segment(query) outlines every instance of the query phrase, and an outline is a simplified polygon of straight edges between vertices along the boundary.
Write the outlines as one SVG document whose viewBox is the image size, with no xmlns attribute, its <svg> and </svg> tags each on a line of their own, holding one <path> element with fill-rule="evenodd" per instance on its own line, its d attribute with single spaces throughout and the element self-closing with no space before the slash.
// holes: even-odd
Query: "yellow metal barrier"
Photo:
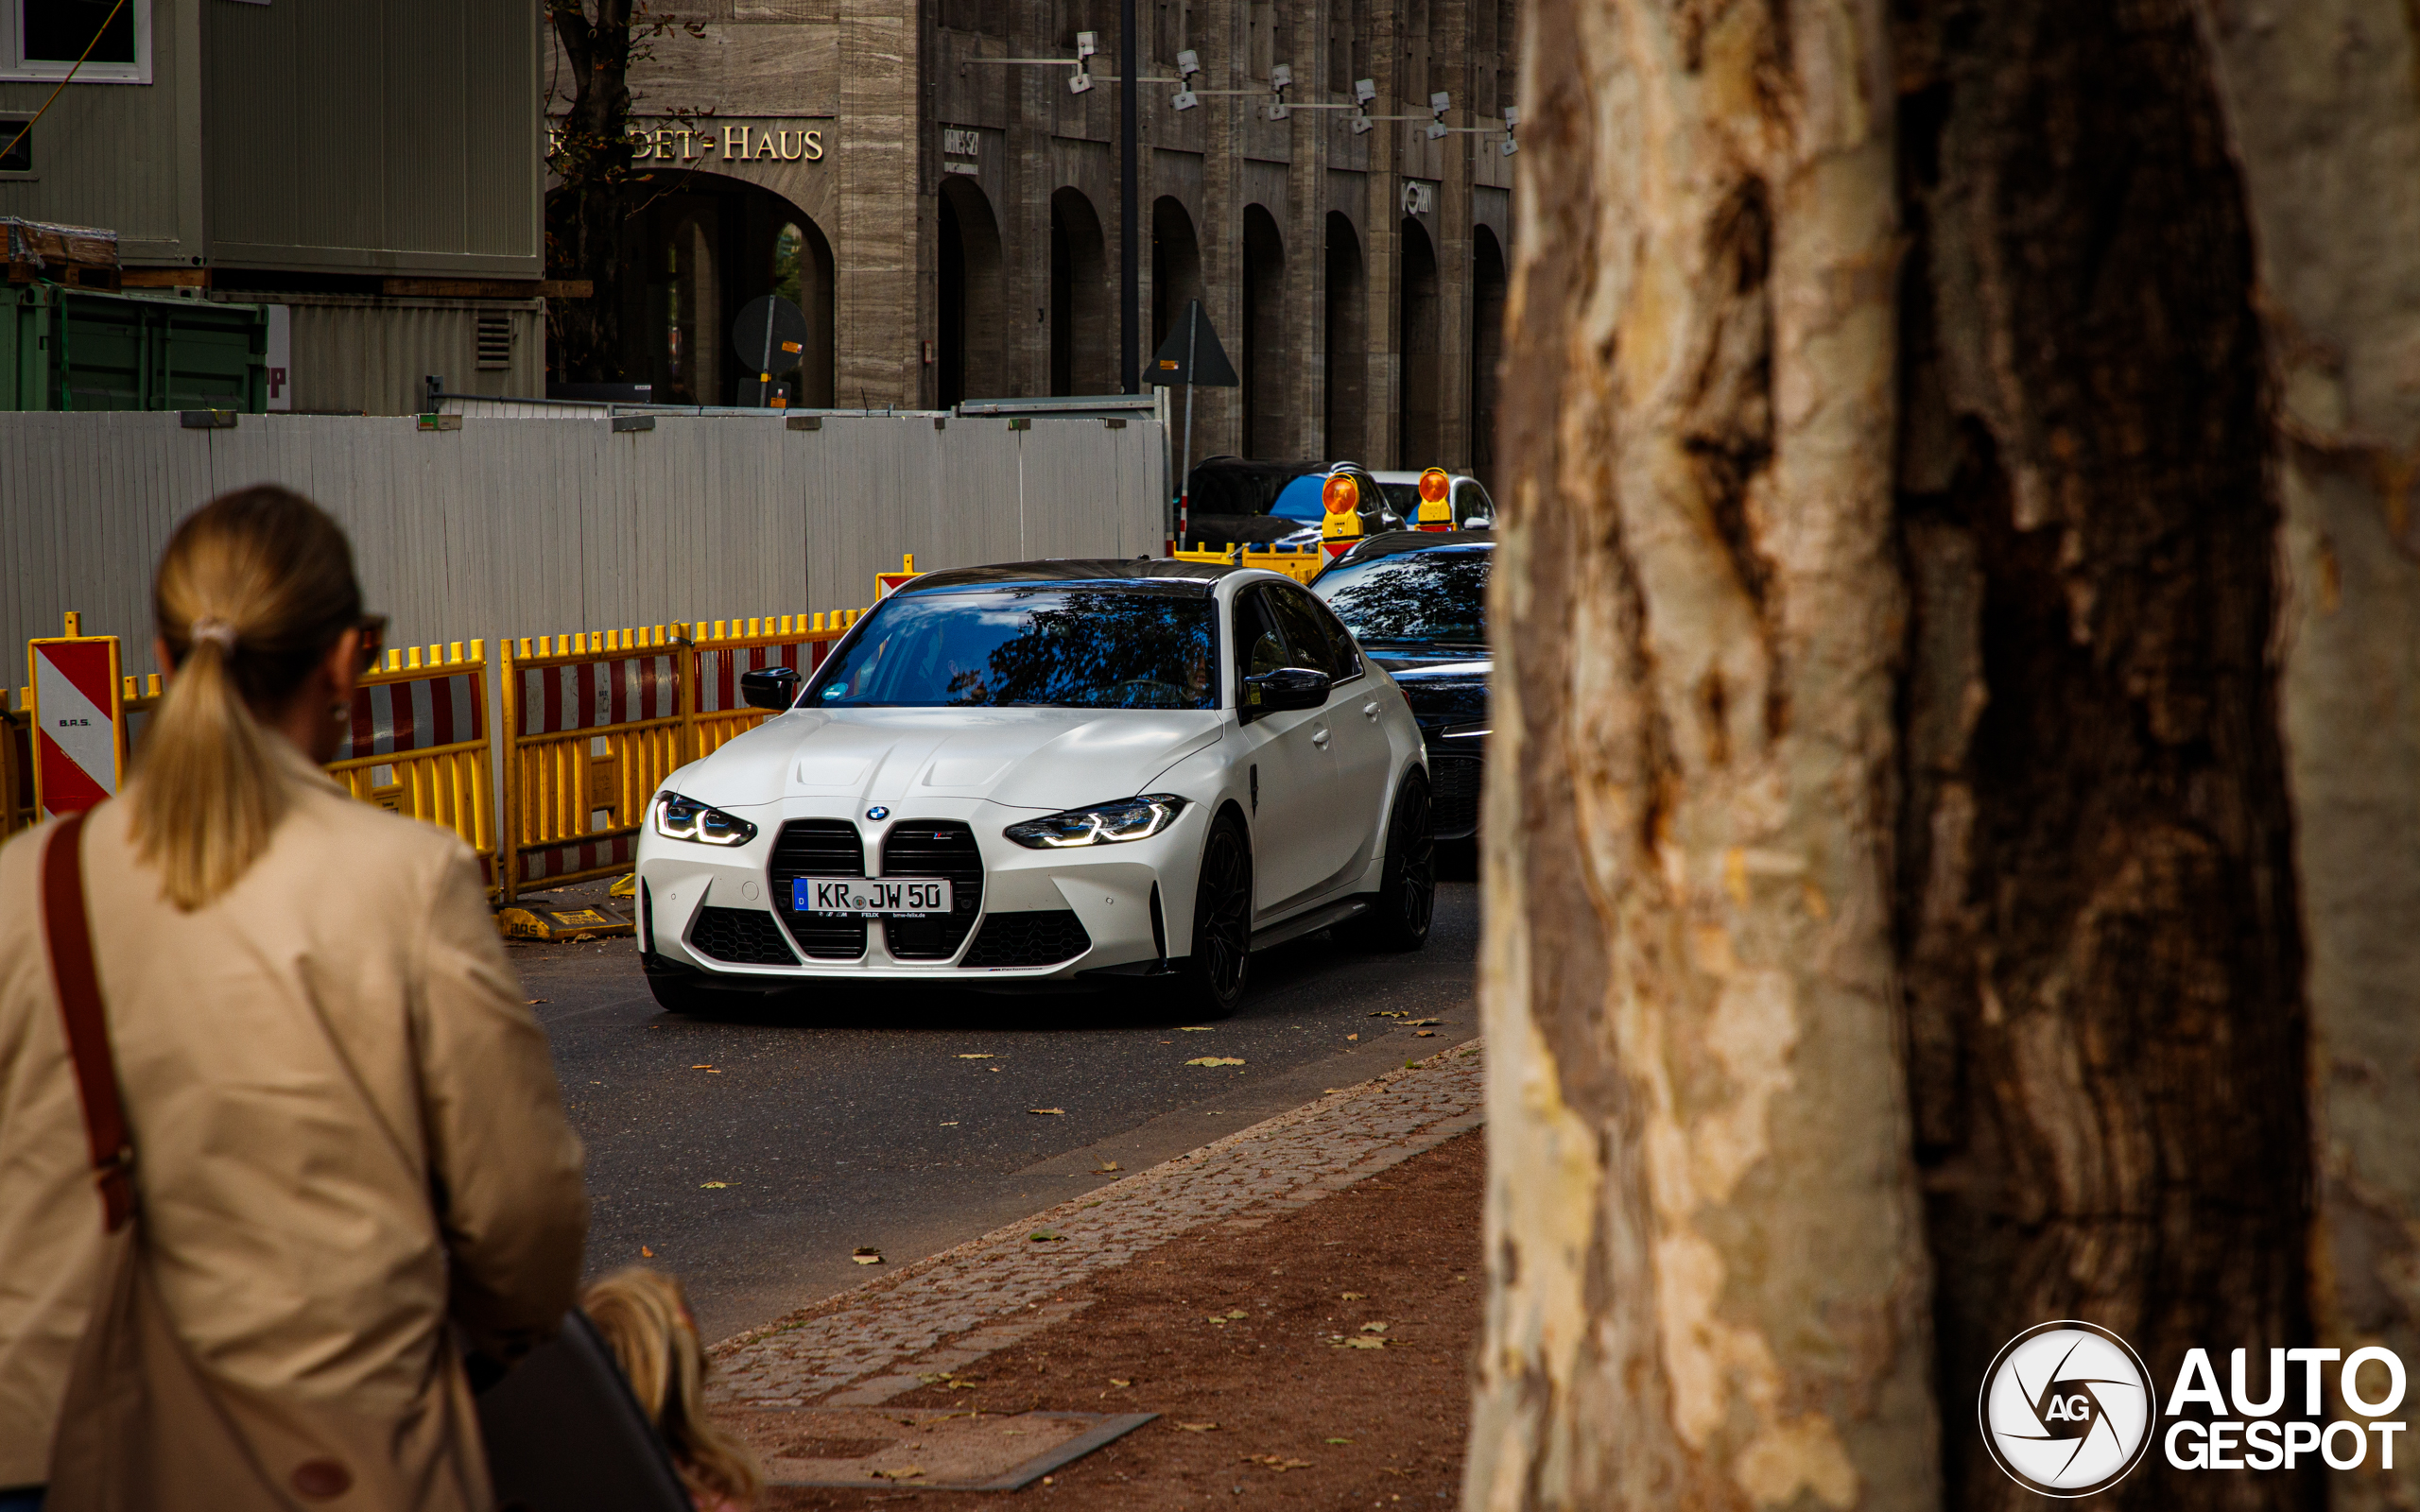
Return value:
<svg viewBox="0 0 2420 1512">
<path fill-rule="evenodd" d="M 1307 585 L 1324 566 L 1327 558 L 1320 549 L 1255 548 L 1237 546 L 1222 551 L 1205 549 L 1179 550 L 1173 554 L 1175 559 L 1217 563 L 1274 571 L 1290 576 Z"/>
<path fill-rule="evenodd" d="M 501 673 L 505 738 L 501 886 L 508 903 L 526 887 L 557 885 L 630 869 L 648 799 L 669 773 L 689 759 L 692 696 L 687 626 L 675 625 L 505 641 Z"/>
<path fill-rule="evenodd" d="M 862 610 L 841 610 L 824 613 L 698 623 L 694 658 L 693 759 L 704 756 L 769 717 L 768 711 L 746 706 L 739 696 L 739 678 L 744 672 L 773 666 L 792 666 L 804 679 L 812 675 L 831 647 L 860 618 Z"/>
<path fill-rule="evenodd" d="M 483 641 L 389 649 L 385 666 L 365 675 L 357 684 L 347 735 L 326 770 L 347 792 L 366 802 L 450 830 L 478 853 L 492 887 L 495 885 L 496 844 L 493 804 L 493 744 L 486 727 L 488 669 Z"/>
</svg>

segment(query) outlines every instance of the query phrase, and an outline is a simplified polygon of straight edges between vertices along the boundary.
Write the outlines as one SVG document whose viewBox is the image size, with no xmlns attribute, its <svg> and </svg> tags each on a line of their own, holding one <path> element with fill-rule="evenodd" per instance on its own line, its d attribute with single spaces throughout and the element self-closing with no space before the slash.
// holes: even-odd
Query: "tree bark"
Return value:
<svg viewBox="0 0 2420 1512">
<path fill-rule="evenodd" d="M 2204 0 L 2199 9 L 2253 211 L 2258 278 L 2283 434 L 2275 469 L 2283 508 L 2282 707 L 2308 968 L 2311 1095 L 2320 1213 L 2312 1262 L 2319 1343 L 2346 1350 L 2379 1342 L 2420 1366 L 2420 1149 L 2411 1130 L 2420 1096 L 2420 530 L 2411 492 L 2420 463 L 2420 18 L 2400 0 L 2311 0 L 2258 9 L 2233 0 Z M 2340 1508 L 2420 1507 L 2420 1456 L 2401 1455 L 2394 1471 L 2331 1477 L 2331 1504 Z"/>
<path fill-rule="evenodd" d="M 2130 1339 L 2164 1386 L 2187 1349 L 2382 1343 L 2420 1361 L 2420 531 L 2410 496 L 2420 457 L 2420 14 L 2403 1 L 1915 0 L 1716 4 L 1543 0 L 1527 13 L 1517 262 L 1508 307 L 1495 751 L 1488 794 L 1482 998 L 1491 1039 L 1491 1292 L 1465 1500 L 1474 1507 L 2030 1504 L 1972 1428 L 1976 1390 L 2000 1346 L 2039 1321 L 2088 1317 Z M 2182 1473 L 2157 1453 L 2105 1499 L 2119 1506 L 2420 1505 L 2420 1471 Z"/>
<path fill-rule="evenodd" d="M 1498 661 L 1487 826 L 1483 1002 L 1491 1046 L 1491 1292 L 1465 1497 L 1473 1507 L 1925 1507 L 1939 1496 L 1922 1216 L 1912 1165 L 1893 941 L 1893 671 L 1905 627 L 1892 525 L 1898 241 L 1891 83 L 1879 0 L 1708 4 L 1608 0 L 1529 9 L 1517 262 L 1507 309 L 1507 493 L 1493 599 Z"/>
<path fill-rule="evenodd" d="M 1917 1132 L 1937 1278 L 1938 1383 L 1945 1403 L 1972 1399 L 1993 1356 L 2012 1335 L 2046 1319 L 2088 1318 L 2125 1336 L 2159 1374 L 2193 1348 L 2288 1346 L 2308 1339 L 2302 958 L 2273 666 L 2272 434 L 2244 197 L 2188 1 L 1914 0 L 1901 14 L 1902 158 L 1914 246 L 1903 321 L 1909 418 L 1900 471 L 1900 523 L 1912 595 L 1898 908 L 1908 980 Z M 2311 1504 L 2318 1471 L 2230 1475 L 2173 1470 L 2156 1452 L 2110 1496 L 2120 1505 L 2282 1507 Z M 1971 1428 L 1944 1440 L 1948 1503 L 1981 1508 L 2036 1504 L 1990 1460 Z"/>
</svg>

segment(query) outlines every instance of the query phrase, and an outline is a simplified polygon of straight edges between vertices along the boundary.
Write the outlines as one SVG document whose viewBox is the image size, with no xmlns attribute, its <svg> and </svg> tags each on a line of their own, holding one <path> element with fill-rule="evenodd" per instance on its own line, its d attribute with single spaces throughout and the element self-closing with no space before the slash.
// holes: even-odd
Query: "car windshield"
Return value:
<svg viewBox="0 0 2420 1512">
<path fill-rule="evenodd" d="M 1319 577 L 1312 588 L 1364 644 L 1485 644 L 1485 610 L 1486 583 L 1493 549 L 1483 544 L 1404 552 L 1335 566 Z"/>
<path fill-rule="evenodd" d="M 1378 486 L 1388 505 L 1406 519 L 1416 519 L 1421 499 L 1417 483 L 1381 482 Z"/>
<path fill-rule="evenodd" d="M 884 601 L 816 676 L 801 707 L 1061 707 L 1123 709 L 1212 709 L 1218 706 L 1214 603 L 1207 594 L 1124 586 L 1077 586 L 1056 583 L 911 593 Z"/>
</svg>

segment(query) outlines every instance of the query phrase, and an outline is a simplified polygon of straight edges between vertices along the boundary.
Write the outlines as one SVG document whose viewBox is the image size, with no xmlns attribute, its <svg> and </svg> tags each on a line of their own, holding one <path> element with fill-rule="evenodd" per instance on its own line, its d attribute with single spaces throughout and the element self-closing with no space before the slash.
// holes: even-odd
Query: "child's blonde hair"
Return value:
<svg viewBox="0 0 2420 1512">
<path fill-rule="evenodd" d="M 599 1280 L 584 1290 L 579 1303 L 613 1349 L 642 1408 L 666 1436 L 690 1491 L 700 1500 L 722 1498 L 743 1507 L 753 1505 L 762 1479 L 752 1457 L 744 1446 L 712 1423 L 705 1415 L 702 1389 L 706 1362 L 681 1283 L 669 1274 L 633 1266 Z"/>
</svg>

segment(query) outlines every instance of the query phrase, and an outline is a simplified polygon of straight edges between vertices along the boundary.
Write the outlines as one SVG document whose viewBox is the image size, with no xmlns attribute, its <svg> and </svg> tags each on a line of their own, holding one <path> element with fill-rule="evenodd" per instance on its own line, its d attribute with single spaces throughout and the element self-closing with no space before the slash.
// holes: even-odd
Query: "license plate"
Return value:
<svg viewBox="0 0 2420 1512">
<path fill-rule="evenodd" d="M 952 885 L 948 880 L 818 879 L 793 879 L 793 910 L 799 912 L 855 915 L 904 915 L 946 914 L 952 910 Z"/>
</svg>

